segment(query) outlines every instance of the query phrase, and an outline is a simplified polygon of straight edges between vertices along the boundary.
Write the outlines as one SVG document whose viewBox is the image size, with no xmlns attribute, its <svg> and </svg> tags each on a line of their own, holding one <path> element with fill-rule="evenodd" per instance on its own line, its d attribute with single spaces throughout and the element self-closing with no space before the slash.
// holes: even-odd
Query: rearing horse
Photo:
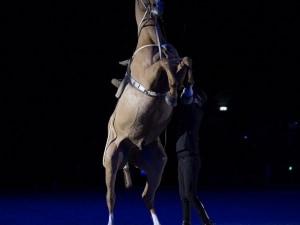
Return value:
<svg viewBox="0 0 300 225">
<path fill-rule="evenodd" d="M 103 166 L 105 167 L 106 199 L 109 214 L 108 221 L 108 225 L 114 225 L 114 208 L 116 199 L 115 184 L 118 170 L 123 169 L 125 176 L 125 184 L 128 189 L 132 184 L 130 178 L 129 164 L 146 172 L 146 183 L 142 194 L 142 198 L 146 207 L 150 214 L 154 225 L 160 225 L 155 209 L 154 204 L 155 193 L 160 184 L 164 169 L 167 162 L 167 155 L 159 137 L 170 122 L 173 109 L 176 105 L 177 101 L 177 93 L 184 85 L 193 84 L 193 80 L 191 68 L 192 60 L 188 57 L 180 58 L 176 49 L 166 41 L 158 21 L 161 17 L 162 13 L 162 3 L 158 0 L 135 0 L 135 15 L 138 28 L 138 40 L 136 49 L 133 55 L 127 62 L 127 70 L 124 78 L 120 85 L 116 96 L 119 98 L 115 108 L 108 122 L 108 135 L 103 157 Z"/>
</svg>

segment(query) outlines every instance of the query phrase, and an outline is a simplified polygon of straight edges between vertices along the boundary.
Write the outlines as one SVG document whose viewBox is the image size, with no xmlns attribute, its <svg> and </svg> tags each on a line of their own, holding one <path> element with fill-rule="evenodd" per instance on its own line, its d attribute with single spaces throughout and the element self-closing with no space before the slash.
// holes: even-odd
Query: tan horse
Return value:
<svg viewBox="0 0 300 225">
<path fill-rule="evenodd" d="M 162 12 L 162 3 L 158 0 L 135 0 L 135 14 L 138 27 L 138 42 L 134 53 L 130 60 L 126 61 L 128 65 L 126 74 L 117 92 L 118 101 L 108 123 L 108 135 L 103 158 L 103 166 L 105 167 L 106 199 L 109 214 L 108 221 L 108 225 L 114 225 L 114 208 L 116 199 L 115 186 L 117 172 L 122 169 L 125 174 L 126 188 L 132 185 L 130 178 L 129 164 L 146 172 L 146 183 L 142 194 L 142 198 L 146 207 L 150 214 L 154 225 L 160 225 L 154 206 L 154 200 L 156 191 L 160 184 L 164 169 L 167 162 L 167 156 L 159 137 L 168 125 L 170 121 L 173 109 L 176 105 L 177 101 L 177 92 L 186 84 L 193 84 L 191 65 L 192 61 L 189 57 L 180 58 L 176 49 L 171 45 L 167 44 L 159 23 Z"/>
</svg>

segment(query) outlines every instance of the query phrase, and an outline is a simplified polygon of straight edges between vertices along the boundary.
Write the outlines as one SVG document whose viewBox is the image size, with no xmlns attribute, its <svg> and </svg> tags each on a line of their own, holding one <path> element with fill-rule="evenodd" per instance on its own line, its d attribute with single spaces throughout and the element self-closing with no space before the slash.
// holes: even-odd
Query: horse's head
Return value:
<svg viewBox="0 0 300 225">
<path fill-rule="evenodd" d="M 152 90 L 146 93 L 160 93 L 152 96 L 158 96 L 165 95 L 165 98 L 168 105 L 175 106 L 177 101 L 177 91 L 183 87 L 185 78 L 191 63 L 189 62 L 184 62 L 189 59 L 186 56 L 186 60 L 180 58 L 176 49 L 171 45 L 166 42 L 163 30 L 161 29 L 159 21 L 157 21 L 162 15 L 164 6 L 162 0 L 135 0 L 135 15 L 138 28 L 138 41 L 137 46 L 131 61 L 130 70 L 132 79 L 137 79 L 133 82 L 138 85 L 140 90 Z"/>
<path fill-rule="evenodd" d="M 149 0 L 149 4 L 151 5 L 151 14 L 156 17 L 160 17 L 163 13 L 164 7 L 164 3 L 162 1 L 158 0 Z"/>
<path fill-rule="evenodd" d="M 164 6 L 163 2 L 160 0 L 136 0 L 135 7 L 135 12 L 137 23 L 140 27 L 140 24 L 151 19 L 154 19 L 162 16 L 163 12 Z"/>
</svg>

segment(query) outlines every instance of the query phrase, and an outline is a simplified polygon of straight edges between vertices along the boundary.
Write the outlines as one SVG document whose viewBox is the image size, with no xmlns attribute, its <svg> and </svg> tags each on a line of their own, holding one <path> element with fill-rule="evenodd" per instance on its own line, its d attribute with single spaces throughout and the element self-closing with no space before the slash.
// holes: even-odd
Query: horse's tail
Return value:
<svg viewBox="0 0 300 225">
<path fill-rule="evenodd" d="M 125 187 L 127 188 L 131 188 L 132 186 L 132 181 L 130 171 L 129 163 L 127 162 L 125 166 L 123 168 L 125 183 Z"/>
</svg>

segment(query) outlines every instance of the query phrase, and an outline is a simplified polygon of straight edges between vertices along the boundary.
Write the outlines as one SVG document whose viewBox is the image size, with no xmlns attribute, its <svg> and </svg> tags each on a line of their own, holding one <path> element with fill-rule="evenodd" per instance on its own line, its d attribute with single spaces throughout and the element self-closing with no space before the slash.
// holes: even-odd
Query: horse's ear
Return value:
<svg viewBox="0 0 300 225">
<path fill-rule="evenodd" d="M 123 66 L 127 66 L 129 64 L 130 60 L 131 59 L 127 59 L 127 60 L 120 61 L 119 64 Z"/>
</svg>

